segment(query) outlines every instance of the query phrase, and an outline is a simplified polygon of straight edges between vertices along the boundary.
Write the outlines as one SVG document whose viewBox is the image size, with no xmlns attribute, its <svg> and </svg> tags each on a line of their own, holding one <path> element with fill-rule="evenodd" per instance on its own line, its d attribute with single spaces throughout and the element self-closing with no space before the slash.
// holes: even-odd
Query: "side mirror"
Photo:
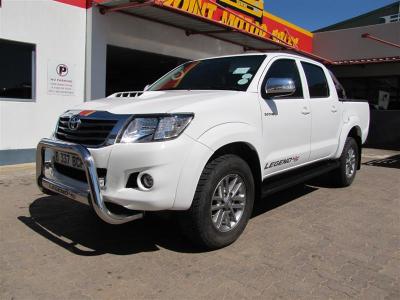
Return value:
<svg viewBox="0 0 400 300">
<path fill-rule="evenodd" d="M 276 98 L 280 97 L 289 96 L 294 94 L 296 90 L 296 87 L 294 82 L 293 79 L 289 78 L 269 78 L 267 81 L 265 88 L 266 95 L 272 98 Z"/>
<path fill-rule="evenodd" d="M 143 91 L 146 91 L 150 88 L 151 84 L 148 84 L 145 86 Z"/>
</svg>

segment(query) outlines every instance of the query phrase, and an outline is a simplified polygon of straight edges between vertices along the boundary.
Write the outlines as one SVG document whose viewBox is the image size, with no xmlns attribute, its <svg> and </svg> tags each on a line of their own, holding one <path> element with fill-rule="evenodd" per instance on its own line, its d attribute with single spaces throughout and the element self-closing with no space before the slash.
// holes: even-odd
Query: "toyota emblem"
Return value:
<svg viewBox="0 0 400 300">
<path fill-rule="evenodd" d="M 75 115 L 71 117 L 68 123 L 68 128 L 71 130 L 77 130 L 79 127 L 81 123 L 81 120 L 79 116 L 77 115 Z"/>
</svg>

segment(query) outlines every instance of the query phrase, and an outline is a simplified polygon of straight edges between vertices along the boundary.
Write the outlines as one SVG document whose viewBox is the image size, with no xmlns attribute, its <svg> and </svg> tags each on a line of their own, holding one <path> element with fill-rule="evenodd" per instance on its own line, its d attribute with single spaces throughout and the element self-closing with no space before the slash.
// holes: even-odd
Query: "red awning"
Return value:
<svg viewBox="0 0 400 300">
<path fill-rule="evenodd" d="M 251 32 L 242 29 L 234 28 L 225 24 L 206 17 L 199 13 L 195 14 L 169 5 L 165 5 L 165 0 L 97 0 L 97 4 L 102 14 L 114 12 L 119 12 L 184 30 L 187 36 L 198 34 L 204 35 L 237 45 L 242 46 L 246 50 L 266 51 L 283 49 L 292 51 L 328 64 L 333 63 L 329 60 L 301 50 L 289 44 L 285 41 L 258 25 L 254 23 L 245 26 L 253 26 Z M 243 22 L 249 22 L 242 15 L 229 10 L 229 14 L 232 14 Z M 226 10 L 226 8 L 214 2 L 212 3 L 222 10 Z"/>
</svg>

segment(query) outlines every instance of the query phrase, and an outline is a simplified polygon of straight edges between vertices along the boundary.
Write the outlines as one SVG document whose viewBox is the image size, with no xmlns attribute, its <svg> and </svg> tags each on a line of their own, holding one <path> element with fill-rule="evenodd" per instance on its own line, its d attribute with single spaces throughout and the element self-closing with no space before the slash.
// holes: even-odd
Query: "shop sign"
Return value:
<svg viewBox="0 0 400 300">
<path fill-rule="evenodd" d="M 312 33 L 273 15 L 265 11 L 263 0 L 159 0 L 155 2 L 161 6 L 167 7 L 210 20 L 224 25 L 227 27 L 243 32 L 280 43 L 285 43 L 306 52 L 312 52 L 312 41 L 313 35 Z"/>
</svg>

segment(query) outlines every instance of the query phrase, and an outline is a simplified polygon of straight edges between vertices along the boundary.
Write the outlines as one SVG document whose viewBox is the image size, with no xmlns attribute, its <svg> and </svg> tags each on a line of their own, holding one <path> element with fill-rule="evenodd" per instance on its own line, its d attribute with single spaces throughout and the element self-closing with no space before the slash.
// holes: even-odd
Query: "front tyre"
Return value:
<svg viewBox="0 0 400 300">
<path fill-rule="evenodd" d="M 339 168 L 335 170 L 332 174 L 332 180 L 335 186 L 340 187 L 346 187 L 351 185 L 356 175 L 357 167 L 360 159 L 358 145 L 354 138 L 348 137 L 346 140 L 344 148 L 340 158 L 339 157 L 340 164 Z"/>
<path fill-rule="evenodd" d="M 228 154 L 214 159 L 207 164 L 204 169 L 200 178 L 192 204 L 189 210 L 185 212 L 181 219 L 181 223 L 183 231 L 189 239 L 201 247 L 209 249 L 217 249 L 228 245 L 235 241 L 241 234 L 246 226 L 251 214 L 253 207 L 255 191 L 252 173 L 246 162 L 236 155 Z"/>
</svg>

